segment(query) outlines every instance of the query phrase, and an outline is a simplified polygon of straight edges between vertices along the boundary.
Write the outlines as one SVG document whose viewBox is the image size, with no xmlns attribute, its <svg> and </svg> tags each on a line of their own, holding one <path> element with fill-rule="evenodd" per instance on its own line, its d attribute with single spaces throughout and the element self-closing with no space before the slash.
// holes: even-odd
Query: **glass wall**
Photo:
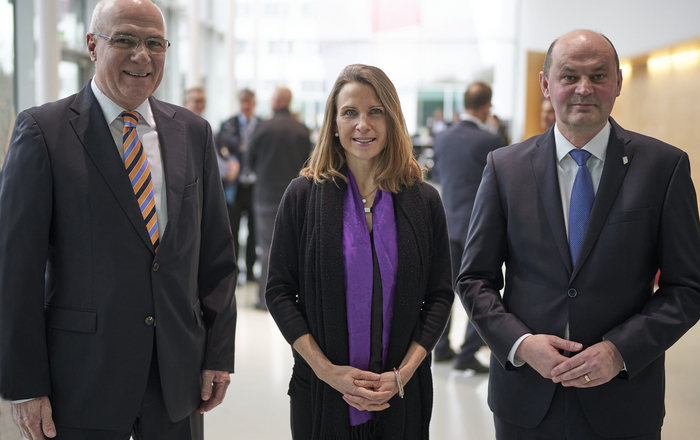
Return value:
<svg viewBox="0 0 700 440">
<path fill-rule="evenodd" d="M 86 43 L 86 34 L 89 28 L 92 11 L 97 0 L 59 0 L 58 13 L 58 36 L 61 47 L 61 60 L 58 67 L 59 81 L 59 98 L 63 98 L 79 91 L 93 75 L 94 69 L 87 52 Z"/>
<path fill-rule="evenodd" d="M 11 0 L 0 0 L 0 168 L 4 160 L 5 154 L 9 141 L 14 122 L 15 116 L 14 55 L 14 9 Z"/>
</svg>

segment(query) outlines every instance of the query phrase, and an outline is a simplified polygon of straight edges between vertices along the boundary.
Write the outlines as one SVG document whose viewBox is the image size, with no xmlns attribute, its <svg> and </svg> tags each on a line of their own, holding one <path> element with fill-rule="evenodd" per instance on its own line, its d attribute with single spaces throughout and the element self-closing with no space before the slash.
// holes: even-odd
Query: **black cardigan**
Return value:
<svg viewBox="0 0 700 440">
<path fill-rule="evenodd" d="M 342 234 L 343 197 L 347 185 L 341 180 L 318 185 L 303 177 L 291 181 L 278 210 L 270 256 L 266 298 L 269 310 L 287 341 L 292 344 L 301 336 L 310 333 L 331 362 L 337 365 L 349 365 L 349 357 L 345 289 L 343 273 Z M 417 183 L 393 195 L 399 256 L 393 318 L 386 364 L 387 371 L 399 366 L 412 341 L 416 341 L 430 353 L 440 337 L 449 318 L 453 297 L 449 243 L 443 206 L 438 192 L 427 183 Z M 433 399 L 431 367 L 428 355 L 405 388 L 405 399 L 393 397 L 383 415 L 383 439 L 428 439 Z M 311 374 L 300 379 L 311 382 L 314 420 L 313 439 L 349 439 L 348 407 L 340 393 Z M 300 375 L 311 370 L 300 355 L 294 351 L 295 362 L 294 375 Z"/>
</svg>

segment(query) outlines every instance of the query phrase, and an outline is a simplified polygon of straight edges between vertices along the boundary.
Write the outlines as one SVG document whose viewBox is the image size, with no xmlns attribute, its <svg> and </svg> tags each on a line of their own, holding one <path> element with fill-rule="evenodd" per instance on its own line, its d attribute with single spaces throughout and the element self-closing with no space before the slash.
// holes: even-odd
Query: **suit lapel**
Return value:
<svg viewBox="0 0 700 440">
<path fill-rule="evenodd" d="M 86 151 L 97 168 L 144 243 L 152 252 L 152 245 L 146 229 L 144 221 L 122 161 L 100 106 L 93 93 L 89 82 L 76 96 L 71 108 L 77 115 L 70 120 L 71 125 Z"/>
<path fill-rule="evenodd" d="M 577 265 L 572 276 L 576 276 L 577 272 L 586 259 L 594 245 L 609 215 L 633 157 L 633 151 L 624 147 L 629 141 L 625 136 L 625 131 L 610 118 L 612 127 L 606 153 L 605 163 L 601 179 L 577 261 Z"/>
<path fill-rule="evenodd" d="M 168 222 L 161 241 L 161 247 L 167 248 L 173 234 L 167 231 L 176 230 L 180 212 L 185 183 L 187 156 L 186 136 L 184 123 L 174 119 L 176 111 L 152 97 L 149 100 L 157 128 L 165 178 L 167 201 Z"/>
<path fill-rule="evenodd" d="M 535 147 L 531 153 L 530 158 L 533 171 L 541 201 L 552 232 L 555 243 L 568 273 L 572 273 L 572 265 L 563 214 L 557 169 L 556 147 L 552 128 L 545 134 L 540 136 Z"/>
</svg>

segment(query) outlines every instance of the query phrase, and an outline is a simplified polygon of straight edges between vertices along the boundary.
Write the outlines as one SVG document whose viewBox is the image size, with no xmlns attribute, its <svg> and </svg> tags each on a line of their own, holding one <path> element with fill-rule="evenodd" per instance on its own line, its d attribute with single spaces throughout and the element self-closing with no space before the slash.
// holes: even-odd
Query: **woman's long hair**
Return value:
<svg viewBox="0 0 700 440">
<path fill-rule="evenodd" d="M 359 64 L 346 66 L 337 79 L 326 104 L 323 123 L 319 135 L 319 139 L 306 167 L 299 174 L 320 183 L 338 178 L 346 182 L 348 178 L 339 171 L 346 162 L 345 153 L 339 139 L 334 136 L 336 131 L 337 97 L 343 86 L 350 83 L 366 84 L 373 88 L 384 108 L 387 120 L 387 144 L 379 154 L 377 166 L 374 172 L 374 178 L 382 190 L 397 193 L 402 186 L 409 186 L 423 180 L 423 173 L 413 154 L 412 140 L 408 132 L 396 89 L 383 71 L 376 67 Z"/>
</svg>

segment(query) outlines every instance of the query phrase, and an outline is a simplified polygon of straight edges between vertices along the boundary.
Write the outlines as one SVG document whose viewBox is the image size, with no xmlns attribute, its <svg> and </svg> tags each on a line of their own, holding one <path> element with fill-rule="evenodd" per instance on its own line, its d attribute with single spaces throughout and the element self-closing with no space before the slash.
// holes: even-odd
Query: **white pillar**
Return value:
<svg viewBox="0 0 700 440">
<path fill-rule="evenodd" d="M 15 55 L 15 74 L 17 106 L 15 110 L 17 113 L 37 104 L 36 100 L 35 73 L 36 68 L 35 61 L 35 47 L 33 38 L 21 38 L 21 35 L 34 35 L 34 6 L 33 2 L 16 2 L 14 6 L 16 19 L 14 32 L 15 38 L 15 44 L 17 49 Z"/>
<path fill-rule="evenodd" d="M 225 51 L 227 58 L 227 72 L 230 72 L 227 76 L 228 80 L 227 84 L 228 88 L 224 87 L 225 90 L 228 90 L 227 108 L 228 114 L 235 114 L 239 112 L 239 105 L 237 97 L 238 84 L 236 78 L 235 70 L 236 62 L 235 64 L 236 40 L 235 34 L 236 28 L 235 24 L 236 14 L 236 6 L 237 0 L 228 3 L 229 14 L 228 14 L 230 26 L 225 34 Z"/>
<path fill-rule="evenodd" d="M 202 85 L 200 49 L 201 51 L 201 38 L 200 19 L 199 0 L 190 0 L 188 4 L 188 45 L 189 43 L 188 54 L 186 80 L 186 88 Z"/>
<path fill-rule="evenodd" d="M 61 55 L 58 33 L 58 3 L 54 0 L 34 0 L 36 17 L 39 25 L 35 28 L 37 53 L 36 64 L 36 103 L 40 104 L 57 100 L 59 92 L 59 85 L 58 67 Z"/>
</svg>

